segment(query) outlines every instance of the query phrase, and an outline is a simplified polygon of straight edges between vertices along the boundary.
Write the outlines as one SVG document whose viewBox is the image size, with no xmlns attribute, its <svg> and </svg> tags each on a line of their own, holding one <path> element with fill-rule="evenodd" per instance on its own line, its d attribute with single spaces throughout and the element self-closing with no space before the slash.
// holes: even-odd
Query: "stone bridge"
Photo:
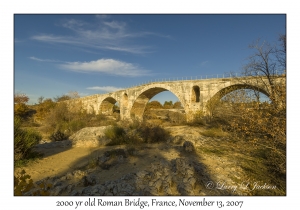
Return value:
<svg viewBox="0 0 300 210">
<path fill-rule="evenodd" d="M 153 82 L 105 94 L 97 94 L 80 98 L 72 101 L 82 102 L 83 108 L 90 112 L 94 112 L 97 114 L 112 114 L 114 104 L 118 102 L 120 109 L 120 116 L 121 120 L 133 120 L 131 119 L 143 120 L 143 116 L 146 105 L 152 97 L 164 91 L 170 91 L 176 96 L 181 103 L 185 111 L 187 121 L 192 121 L 194 114 L 202 110 L 205 114 L 206 109 L 205 109 L 207 102 L 213 98 L 221 98 L 228 93 L 234 90 L 241 89 L 256 89 L 268 96 L 269 87 L 265 85 L 267 78 L 262 78 L 261 80 L 245 78 L 217 78 L 213 79 L 190 80 L 170 81 Z M 277 76 L 277 80 L 285 82 L 285 76 Z"/>
</svg>

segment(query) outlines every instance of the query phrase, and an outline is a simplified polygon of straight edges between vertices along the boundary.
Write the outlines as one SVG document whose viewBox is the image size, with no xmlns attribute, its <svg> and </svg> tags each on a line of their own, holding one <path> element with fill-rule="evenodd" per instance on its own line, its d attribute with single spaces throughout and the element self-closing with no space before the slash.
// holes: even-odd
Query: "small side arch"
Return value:
<svg viewBox="0 0 300 210">
<path fill-rule="evenodd" d="M 200 87 L 198 86 L 194 86 L 192 87 L 191 102 L 196 102 L 196 103 L 200 102 Z"/>
</svg>

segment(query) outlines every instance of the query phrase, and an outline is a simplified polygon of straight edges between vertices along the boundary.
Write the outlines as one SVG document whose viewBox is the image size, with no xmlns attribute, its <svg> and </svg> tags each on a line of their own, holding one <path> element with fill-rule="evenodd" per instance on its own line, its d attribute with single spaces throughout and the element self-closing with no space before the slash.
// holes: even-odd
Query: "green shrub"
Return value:
<svg viewBox="0 0 300 210">
<path fill-rule="evenodd" d="M 32 153 L 32 148 L 37 144 L 38 144 L 42 137 L 39 133 L 33 130 L 26 129 L 21 129 L 21 122 L 20 118 L 16 117 L 14 119 L 14 157 L 15 161 L 16 161 L 30 157 L 31 151 Z"/>
<path fill-rule="evenodd" d="M 170 135 L 165 129 L 160 126 L 156 125 L 150 125 L 142 124 L 137 130 L 137 131 L 142 138 L 146 143 L 155 143 L 164 142 L 168 139 Z"/>
<path fill-rule="evenodd" d="M 67 136 L 62 132 L 58 130 L 58 131 L 55 132 L 50 135 L 50 140 L 55 141 L 60 141 L 65 140 L 69 137 Z"/>
<path fill-rule="evenodd" d="M 104 131 L 105 137 L 112 140 L 111 142 L 106 145 L 116 145 L 125 144 L 126 142 L 126 135 L 125 130 L 121 127 L 114 125 L 116 126 L 109 127 Z"/>
<path fill-rule="evenodd" d="M 111 139 L 112 141 L 106 145 L 114 145 L 127 144 L 136 145 L 142 143 L 155 143 L 162 142 L 166 141 L 169 137 L 170 135 L 166 130 L 159 126 L 155 125 L 143 124 L 134 122 L 132 125 L 128 125 L 128 126 L 130 130 L 126 133 L 124 129 L 124 128 L 121 127 L 116 125 L 112 127 L 108 127 L 105 131 L 105 137 Z"/>
<path fill-rule="evenodd" d="M 108 128 L 105 130 L 105 136 L 110 139 L 115 139 L 120 137 L 124 135 L 125 134 L 125 130 L 121 127 L 117 126 L 113 126 Z"/>
<path fill-rule="evenodd" d="M 197 111 L 195 114 L 194 112 L 193 119 L 192 121 L 188 123 L 188 125 L 193 126 L 206 126 L 206 121 L 205 116 L 203 112 L 204 111 Z"/>
</svg>

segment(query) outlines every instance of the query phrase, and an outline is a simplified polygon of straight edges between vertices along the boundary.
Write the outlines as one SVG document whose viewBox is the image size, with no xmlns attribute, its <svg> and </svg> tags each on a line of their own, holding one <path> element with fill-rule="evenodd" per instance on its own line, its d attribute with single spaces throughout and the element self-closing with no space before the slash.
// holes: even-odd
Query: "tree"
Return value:
<svg viewBox="0 0 300 210">
<path fill-rule="evenodd" d="M 15 94 L 14 95 L 14 112 L 15 116 L 24 117 L 26 117 L 27 113 L 28 113 L 29 109 L 27 105 L 29 98 L 26 94 L 22 93 L 17 93 Z"/>
<path fill-rule="evenodd" d="M 178 101 L 174 103 L 173 108 L 176 109 L 183 109 L 181 102 Z"/>
<path fill-rule="evenodd" d="M 240 100 L 238 106 L 232 106 L 234 115 L 233 119 L 230 120 L 230 128 L 245 140 L 249 140 L 253 142 L 254 146 L 264 147 L 268 153 L 268 164 L 272 166 L 272 169 L 284 176 L 286 169 L 286 35 L 281 35 L 279 39 L 279 43 L 272 45 L 266 42 L 261 42 L 258 40 L 254 45 L 250 45 L 250 49 L 254 50 L 252 55 L 249 57 L 248 62 L 244 67 L 244 72 L 245 77 L 243 79 L 245 85 L 254 86 L 259 85 L 265 90 L 272 102 L 270 103 L 261 103 L 261 101 L 251 100 L 259 95 L 255 94 L 252 96 L 244 95 L 246 99 Z M 238 99 L 242 99 L 237 93 Z M 254 91 L 259 91 L 259 89 L 254 89 Z M 238 102 L 235 98 L 234 102 Z"/>
<path fill-rule="evenodd" d="M 41 121 L 45 119 L 48 114 L 50 113 L 51 109 L 53 109 L 56 105 L 56 103 L 52 101 L 53 100 L 49 98 L 45 99 L 44 98 L 42 95 L 39 99 L 39 103 L 40 104 L 36 105 L 36 109 L 35 120 Z"/>
<path fill-rule="evenodd" d="M 68 100 L 72 99 L 71 98 L 71 97 L 65 94 L 63 95 L 54 97 L 54 101 L 56 102 L 60 102 Z"/>
<path fill-rule="evenodd" d="M 45 97 L 41 96 L 38 98 L 38 103 L 41 104 L 43 102 L 44 98 Z"/>
<path fill-rule="evenodd" d="M 56 96 L 54 99 L 55 102 L 60 102 L 72 99 L 75 99 L 80 97 L 78 92 L 76 91 L 70 91 L 66 94 L 64 94 L 60 96 Z"/>
<path fill-rule="evenodd" d="M 253 85 L 253 80 L 256 86 L 258 84 L 263 84 L 263 88 L 269 96 L 275 106 L 284 102 L 278 99 L 282 99 L 282 90 L 279 86 L 284 85 L 286 70 L 286 36 L 282 34 L 279 38 L 279 43 L 272 45 L 266 41 L 262 42 L 258 40 L 253 44 L 248 47 L 253 50 L 253 54 L 248 58 L 248 62 L 243 68 L 243 75 L 252 79 L 248 81 L 252 81 L 250 85 Z"/>
<path fill-rule="evenodd" d="M 173 108 L 173 102 L 171 101 L 165 101 L 163 107 L 165 109 L 169 109 Z"/>
<path fill-rule="evenodd" d="M 159 101 L 152 101 L 148 103 L 147 102 L 146 110 L 151 109 L 162 109 L 163 107 Z"/>
</svg>

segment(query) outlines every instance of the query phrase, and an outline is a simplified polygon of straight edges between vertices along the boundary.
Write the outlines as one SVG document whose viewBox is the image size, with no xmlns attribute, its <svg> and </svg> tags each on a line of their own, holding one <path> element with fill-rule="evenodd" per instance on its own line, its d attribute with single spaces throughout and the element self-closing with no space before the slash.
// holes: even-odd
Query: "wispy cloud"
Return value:
<svg viewBox="0 0 300 210">
<path fill-rule="evenodd" d="M 70 30 L 74 33 L 68 36 L 64 36 L 51 34 L 41 34 L 30 37 L 34 40 L 48 43 L 57 44 L 62 44 L 89 48 L 110 50 L 126 52 L 138 54 L 148 53 L 151 47 L 146 45 L 142 45 L 132 44 L 132 40 L 135 38 L 140 38 L 150 36 L 157 36 L 163 38 L 171 38 L 170 36 L 157 33 L 144 31 L 136 32 L 129 31 L 126 23 L 121 21 L 112 21 L 106 16 L 95 16 L 98 22 L 94 24 L 89 23 L 79 20 L 71 19 L 63 22 L 59 25 Z"/>
<path fill-rule="evenodd" d="M 110 17 L 110 15 L 102 14 L 100 15 L 96 15 L 96 18 L 101 19 L 106 19 Z"/>
<path fill-rule="evenodd" d="M 29 58 L 29 59 L 42 62 L 62 62 L 62 61 L 47 59 L 42 59 L 32 56 L 30 57 Z"/>
<path fill-rule="evenodd" d="M 103 87 L 97 86 L 93 86 L 95 87 L 91 87 L 85 88 L 91 90 L 95 90 L 107 92 L 113 92 L 124 89 L 125 88 L 121 88 L 112 86 L 101 86 Z"/>
<path fill-rule="evenodd" d="M 135 77 L 138 76 L 144 76 L 149 75 L 150 71 L 145 70 L 134 64 L 112 59 L 99 59 L 99 60 L 87 62 L 70 62 L 58 65 L 62 68 L 73 71 L 86 73 L 91 72 L 103 73 L 112 75 L 123 76 Z"/>
<path fill-rule="evenodd" d="M 206 61 L 201 62 L 200 66 L 201 65 L 202 66 L 206 65 L 209 61 L 208 60 Z"/>
<path fill-rule="evenodd" d="M 14 38 L 14 42 L 16 43 L 20 43 L 25 41 L 23 40 L 21 40 L 17 38 Z"/>
</svg>

